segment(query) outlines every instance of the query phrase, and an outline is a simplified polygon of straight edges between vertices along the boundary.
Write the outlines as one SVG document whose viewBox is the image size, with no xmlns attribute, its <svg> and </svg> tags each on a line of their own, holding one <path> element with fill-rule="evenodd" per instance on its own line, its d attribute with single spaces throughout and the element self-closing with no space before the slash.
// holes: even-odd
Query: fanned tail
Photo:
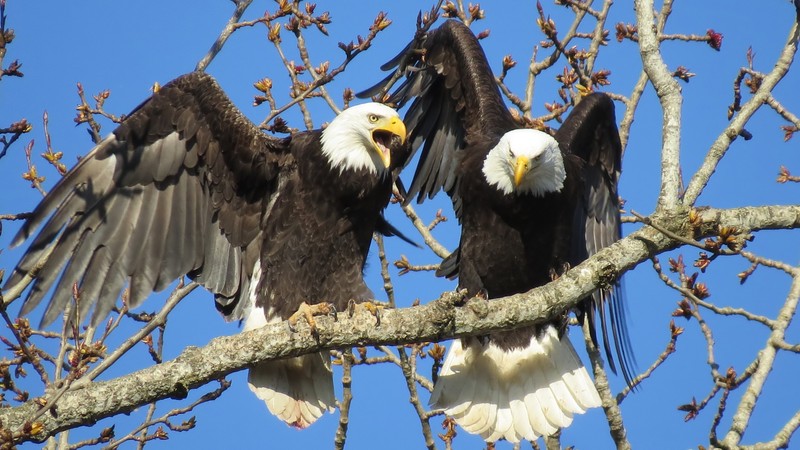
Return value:
<svg viewBox="0 0 800 450">
<path fill-rule="evenodd" d="M 321 352 L 296 357 L 259 363 L 250 369 L 248 377 L 248 387 L 264 402 L 271 413 L 289 425 L 301 429 L 307 428 L 326 412 L 333 412 L 336 400 L 334 390 L 329 352 Z M 280 319 L 275 316 L 268 320 L 263 308 L 254 307 L 249 310 L 243 331 L 249 331 Z"/>
<path fill-rule="evenodd" d="M 264 402 L 271 413 L 289 425 L 301 429 L 307 428 L 326 412 L 333 412 L 335 403 L 334 391 L 329 356 L 327 352 L 305 355 L 298 357 L 261 363 L 250 369 L 248 380 L 249 388 Z"/>
<path fill-rule="evenodd" d="M 533 337 L 526 348 L 503 350 L 492 342 L 482 344 L 477 338 L 469 338 L 465 346 L 462 340 L 454 340 L 431 396 L 431 404 L 438 408 L 442 408 L 467 432 L 480 435 L 487 443 L 503 439 L 516 443 L 523 439 L 532 441 L 543 435 L 550 435 L 571 424 L 574 414 L 584 413 L 587 409 L 601 406 L 601 401 L 592 381 L 567 337 L 559 338 L 556 328 L 549 326 L 539 335 Z"/>
</svg>

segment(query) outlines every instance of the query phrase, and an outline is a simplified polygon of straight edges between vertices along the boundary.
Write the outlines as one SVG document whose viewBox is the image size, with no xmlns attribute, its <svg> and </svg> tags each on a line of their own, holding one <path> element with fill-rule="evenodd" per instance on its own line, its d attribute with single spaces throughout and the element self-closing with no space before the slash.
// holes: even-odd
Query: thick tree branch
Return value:
<svg viewBox="0 0 800 450">
<path fill-rule="evenodd" d="M 680 146 L 682 102 L 681 88 L 662 58 L 657 27 L 653 22 L 654 13 L 653 0 L 635 0 L 635 6 L 639 35 L 640 52 L 643 64 L 643 68 L 654 87 L 661 103 L 662 111 L 662 143 L 661 170 L 662 174 L 661 185 L 658 201 L 658 207 L 668 209 L 677 206 L 682 184 L 680 166 Z M 661 17 L 665 21 L 671 9 L 672 0 L 665 0 L 662 8 Z"/>
<path fill-rule="evenodd" d="M 647 73 L 643 68 L 633 89 L 626 104 L 626 109 L 619 126 L 620 137 L 624 156 L 630 134 L 631 129 L 640 100 L 649 79 Z M 658 17 L 656 24 L 656 33 L 661 34 L 665 27 L 670 10 L 662 10 Z"/>
<path fill-rule="evenodd" d="M 554 282 L 528 292 L 490 301 L 471 299 L 459 307 L 463 300 L 458 293 L 446 293 L 440 298 L 422 306 L 386 311 L 377 327 L 373 316 L 359 307 L 350 319 L 341 313 L 338 322 L 326 316 L 317 320 L 318 340 L 313 338 L 306 325 L 301 322 L 296 333 L 291 333 L 285 323 L 276 324 L 238 335 L 215 338 L 203 348 L 189 347 L 176 359 L 113 380 L 95 383 L 65 393 L 57 403 L 57 414 L 48 412 L 39 417 L 36 429 L 42 429 L 35 437 L 21 433 L 27 421 L 35 415 L 40 406 L 33 401 L 18 407 L 0 410 L 0 424 L 24 440 L 41 440 L 61 430 L 94 423 L 103 418 L 131 411 L 140 406 L 164 398 L 184 398 L 190 390 L 261 361 L 338 348 L 385 344 L 394 345 L 482 334 L 540 323 L 560 315 L 565 309 L 570 308 L 601 284 L 607 284 L 653 255 L 682 245 L 650 227 L 645 227 L 604 249 Z M 725 210 L 709 209 L 701 212 L 702 222 L 695 235 L 712 234 L 721 224 L 747 230 L 800 228 L 800 206 L 768 206 Z M 685 216 L 655 216 L 652 220 L 675 232 L 686 228 L 685 234 L 691 234 Z"/>
</svg>

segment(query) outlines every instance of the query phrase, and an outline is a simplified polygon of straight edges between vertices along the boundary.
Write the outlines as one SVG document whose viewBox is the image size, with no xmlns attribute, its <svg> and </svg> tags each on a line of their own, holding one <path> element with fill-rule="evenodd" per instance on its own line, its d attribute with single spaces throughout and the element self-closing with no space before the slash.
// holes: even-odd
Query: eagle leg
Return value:
<svg viewBox="0 0 800 450">
<path fill-rule="evenodd" d="M 288 324 L 289 328 L 292 332 L 296 332 L 296 325 L 300 318 L 304 318 L 308 324 L 313 337 L 318 338 L 318 333 L 314 316 L 327 315 L 333 315 L 335 321 L 336 317 L 336 308 L 332 303 L 324 302 L 309 305 L 307 302 L 302 302 L 297 311 L 288 318 Z"/>
<path fill-rule="evenodd" d="M 356 301 L 351 299 L 348 304 L 349 317 L 353 317 L 355 310 L 357 306 L 362 306 L 373 315 L 376 319 L 376 326 L 380 326 L 381 322 L 381 317 L 384 306 L 368 300 L 363 302 L 356 303 Z"/>
</svg>

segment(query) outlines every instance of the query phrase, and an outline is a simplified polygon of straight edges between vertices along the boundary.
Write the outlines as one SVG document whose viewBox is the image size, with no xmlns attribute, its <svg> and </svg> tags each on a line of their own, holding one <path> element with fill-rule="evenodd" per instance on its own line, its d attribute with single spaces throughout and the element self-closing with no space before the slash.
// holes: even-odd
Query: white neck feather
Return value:
<svg viewBox="0 0 800 450">
<path fill-rule="evenodd" d="M 531 129 L 518 129 L 506 133 L 500 140 L 496 146 L 489 151 L 483 165 L 483 173 L 489 185 L 494 186 L 504 194 L 509 195 L 513 193 L 540 196 L 553 192 L 559 192 L 563 187 L 566 176 L 562 154 L 555 139 L 546 133 Z M 527 157 L 530 161 L 531 168 L 516 187 L 514 183 L 515 159 L 521 156 Z"/>
</svg>

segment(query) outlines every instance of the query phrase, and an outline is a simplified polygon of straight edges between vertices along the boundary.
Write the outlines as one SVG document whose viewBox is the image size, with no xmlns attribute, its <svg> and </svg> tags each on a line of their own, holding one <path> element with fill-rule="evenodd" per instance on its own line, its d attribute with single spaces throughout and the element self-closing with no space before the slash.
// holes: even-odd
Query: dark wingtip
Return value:
<svg viewBox="0 0 800 450">
<path fill-rule="evenodd" d="M 435 273 L 436 277 L 443 277 L 452 280 L 459 276 L 460 247 L 458 247 L 449 255 L 443 259 Z"/>
<path fill-rule="evenodd" d="M 600 348 L 598 334 L 602 335 L 602 350 L 605 356 L 605 360 L 613 374 L 622 376 L 628 388 L 633 392 L 637 391 L 637 386 L 634 382 L 634 374 L 637 370 L 637 365 L 627 329 L 626 312 L 622 285 L 619 281 L 611 290 L 597 291 L 587 298 L 584 306 L 578 309 L 578 318 L 580 322 L 587 319 L 591 341 L 596 348 Z M 598 320 L 600 333 L 598 333 Z"/>
<path fill-rule="evenodd" d="M 380 70 L 385 71 L 391 70 L 399 65 L 403 58 L 410 49 L 416 44 L 416 40 L 412 40 L 395 56 L 384 64 L 380 66 Z"/>
<path fill-rule="evenodd" d="M 600 295 L 608 296 L 601 302 L 601 330 L 603 335 L 604 347 L 606 358 L 613 373 L 621 375 L 632 392 L 636 390 L 636 386 L 633 382 L 637 366 L 627 328 L 626 309 L 621 283 L 617 283 L 612 290 Z M 606 322 L 605 308 L 608 307 L 608 316 L 610 324 Z M 596 335 L 591 336 L 596 343 Z M 613 349 L 610 347 L 613 340 Z M 619 367 L 617 371 L 617 363 Z"/>
<path fill-rule="evenodd" d="M 635 391 L 637 386 L 633 383 L 634 377 L 634 373 L 638 371 L 634 352 L 630 340 L 630 336 L 627 326 L 627 309 L 624 297 L 622 284 L 620 281 L 614 288 L 613 300 L 614 306 L 612 321 L 612 328 L 613 338 L 615 342 L 616 352 L 623 378 L 632 391 Z"/>
<path fill-rule="evenodd" d="M 215 303 L 214 301 L 215 308 L 223 317 L 226 322 L 230 322 L 238 319 L 232 316 L 235 310 L 238 305 L 239 299 L 236 297 L 228 297 L 221 295 L 216 294 L 215 296 Z"/>
<path fill-rule="evenodd" d="M 362 99 L 371 98 L 378 94 L 387 87 L 387 85 L 395 75 L 394 71 L 374 85 L 355 94 L 356 97 Z M 380 71 L 387 71 L 398 67 L 411 48 L 415 45 L 416 41 L 412 40 L 395 56 L 392 59 L 380 66 Z"/>
<path fill-rule="evenodd" d="M 417 248 L 421 248 L 423 247 L 408 237 L 386 220 L 382 213 L 378 219 L 376 226 L 376 231 L 385 236 L 389 237 L 394 236 L 399 238 Z"/>
<path fill-rule="evenodd" d="M 390 81 L 395 74 L 390 74 L 374 85 L 370 87 L 355 94 L 356 97 L 363 99 L 371 98 L 381 92 L 389 81 Z"/>
<path fill-rule="evenodd" d="M 397 178 L 395 182 L 395 187 L 396 185 L 400 198 L 401 202 L 404 206 L 408 204 L 408 191 L 405 186 L 403 181 L 399 178 Z"/>
</svg>

